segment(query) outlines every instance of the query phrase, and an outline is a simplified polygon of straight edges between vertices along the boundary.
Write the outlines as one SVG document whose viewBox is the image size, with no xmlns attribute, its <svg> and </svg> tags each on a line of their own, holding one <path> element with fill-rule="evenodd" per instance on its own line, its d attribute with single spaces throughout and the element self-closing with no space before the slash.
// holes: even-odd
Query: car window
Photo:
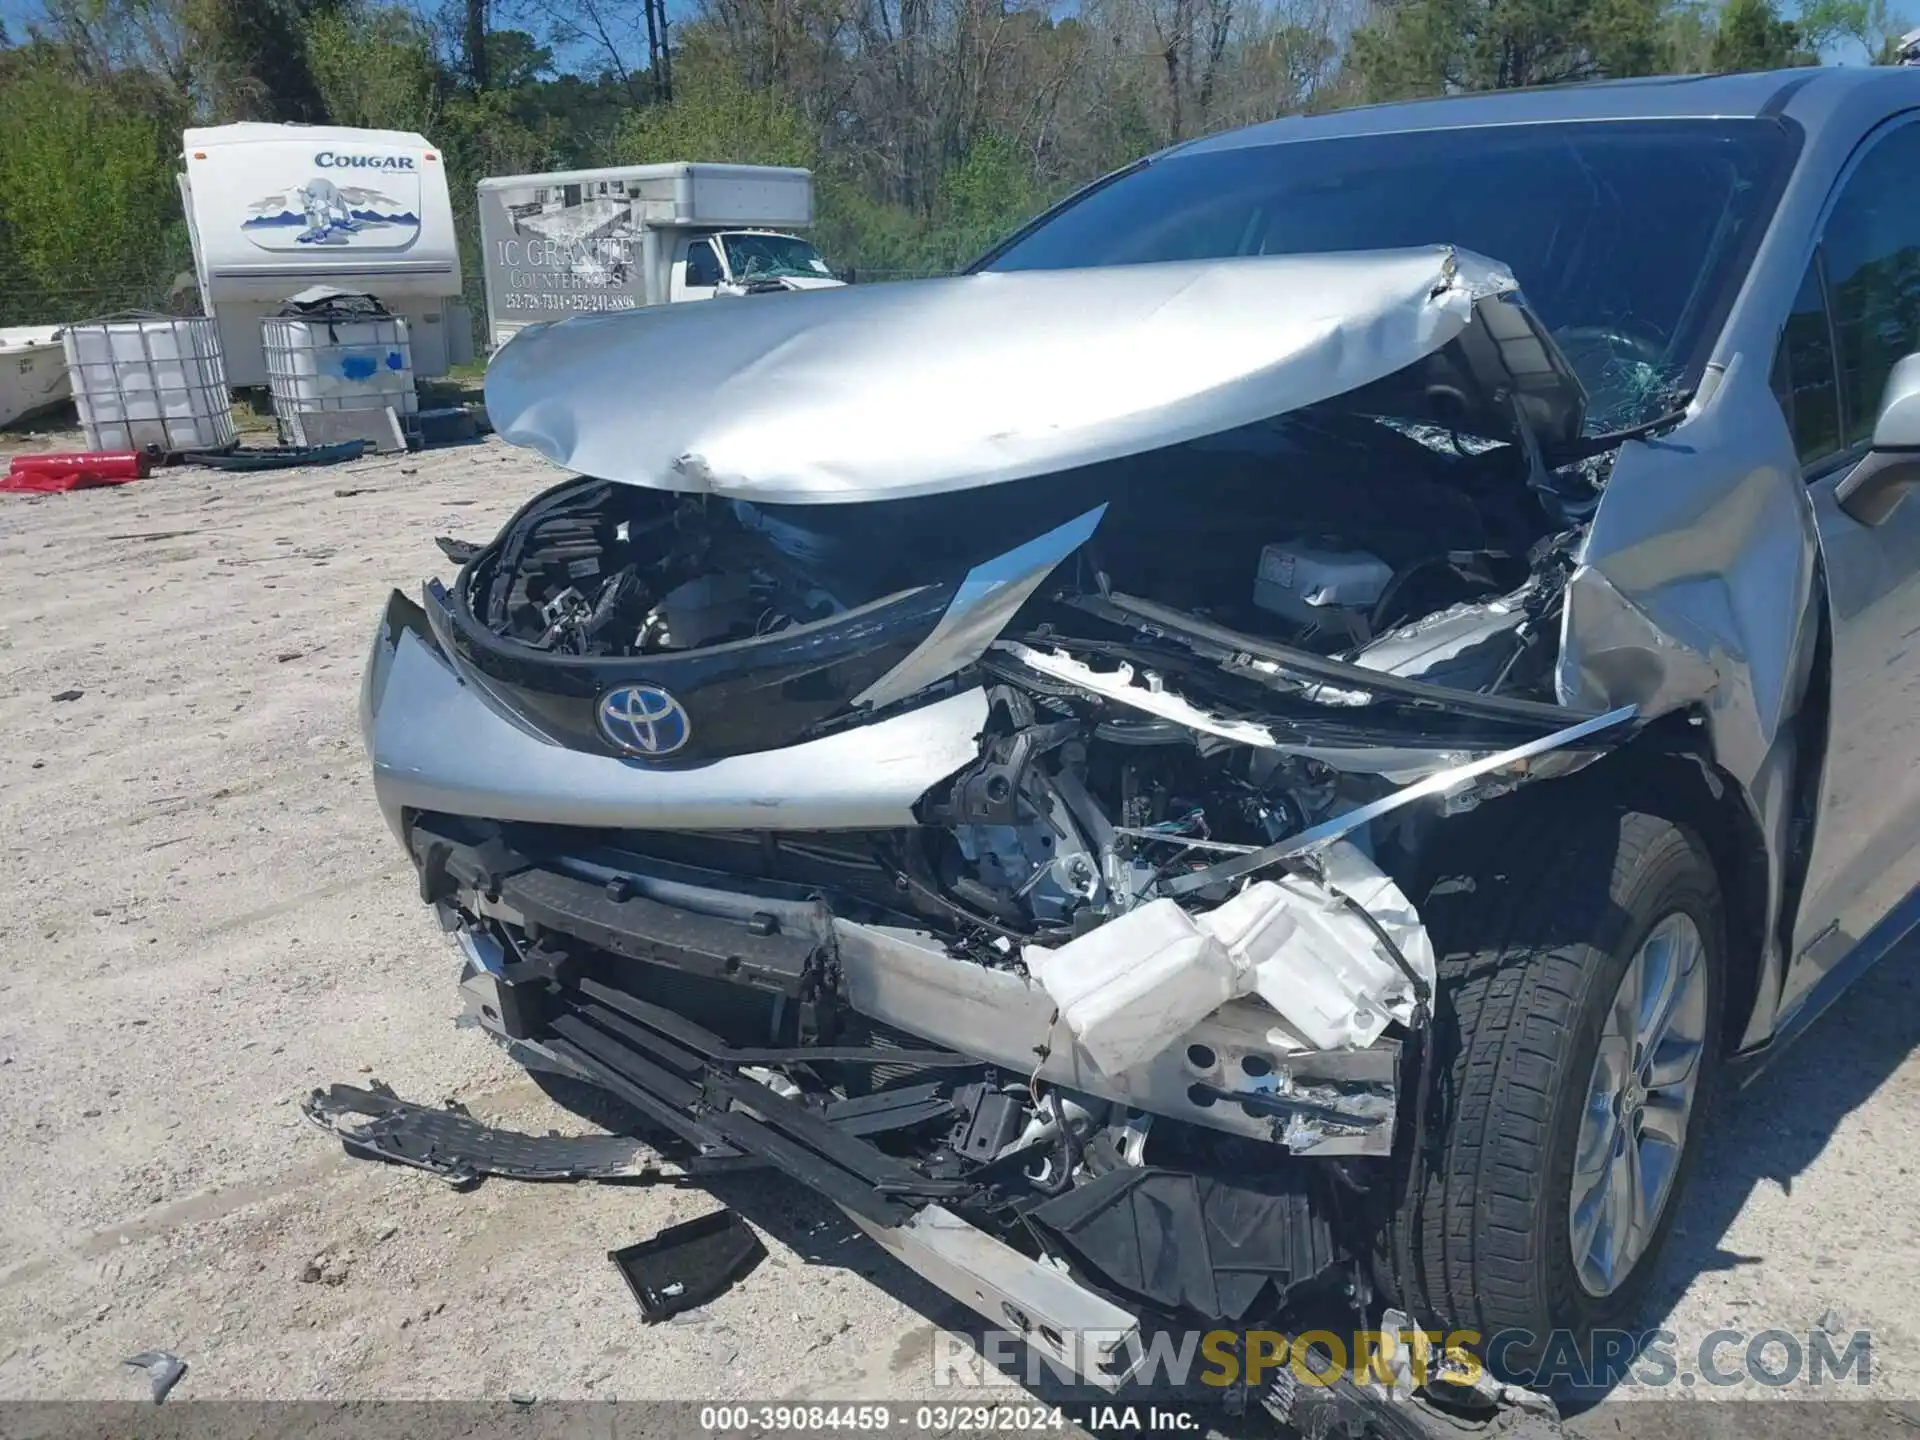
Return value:
<svg viewBox="0 0 1920 1440">
<path fill-rule="evenodd" d="M 1837 453 L 1842 448 L 1838 380 L 1828 311 L 1820 271 L 1820 259 L 1817 255 L 1805 276 L 1785 326 L 1773 369 L 1773 386 L 1792 431 L 1798 456 L 1804 465 L 1812 465 Z"/>
<path fill-rule="evenodd" d="M 1507 264 L 1588 389 L 1590 432 L 1629 426 L 1667 411 L 1694 385 L 1797 152 L 1798 132 L 1774 120 L 1684 120 L 1523 124 L 1324 138 L 1173 153 L 1131 170 L 1049 214 L 978 263 L 980 270 L 1019 270 L 1454 244 Z"/>
<path fill-rule="evenodd" d="M 1920 348 L 1920 124 L 1905 124 L 1873 145 L 1847 180 L 1828 220 L 1822 241 L 1839 363 L 1845 444 L 1850 447 L 1869 441 L 1888 374 L 1898 360 Z"/>
<path fill-rule="evenodd" d="M 700 240 L 690 245 L 687 255 L 684 284 L 690 287 L 712 287 L 721 283 L 723 276 L 717 255 L 710 241 Z"/>
</svg>

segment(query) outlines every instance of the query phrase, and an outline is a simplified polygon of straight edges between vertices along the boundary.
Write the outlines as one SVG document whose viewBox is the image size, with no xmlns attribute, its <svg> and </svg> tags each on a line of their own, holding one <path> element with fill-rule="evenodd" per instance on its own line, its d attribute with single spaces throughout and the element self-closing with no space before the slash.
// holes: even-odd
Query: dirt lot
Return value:
<svg viewBox="0 0 1920 1440">
<path fill-rule="evenodd" d="M 605 1252 L 716 1204 L 702 1189 L 488 1184 L 458 1195 L 426 1175 L 354 1162 L 300 1120 L 294 1101 L 314 1084 L 379 1076 L 413 1099 L 460 1098 L 478 1115 L 534 1130 L 571 1123 L 480 1034 L 453 1027 L 455 966 L 373 804 L 355 727 L 359 668 L 383 594 L 443 568 L 435 533 L 481 538 L 553 475 L 538 460 L 489 444 L 260 477 L 172 471 L 118 490 L 0 501 L 0 833 L 6 847 L 0 1100 L 0 1398 L 139 1398 L 144 1382 L 118 1362 L 139 1349 L 169 1348 L 192 1363 L 176 1397 L 913 1397 L 931 1389 L 933 1329 L 964 1317 L 870 1246 L 811 1196 L 776 1178 L 733 1179 L 721 1193 L 767 1233 L 772 1258 L 735 1292 L 683 1322 L 645 1329 Z M 1881 968 L 1789 1056 L 1720 1114 L 1655 1307 L 1686 1348 L 1715 1327 L 1806 1333 L 1824 1317 L 1873 1332 L 1873 1412 L 1920 1397 L 1920 1336 L 1912 1239 L 1920 1230 L 1920 1018 L 1914 966 L 1904 958 Z M 1662 1429 L 1651 1408 L 1616 1400 L 1576 1422 L 1594 1435 Z"/>
</svg>

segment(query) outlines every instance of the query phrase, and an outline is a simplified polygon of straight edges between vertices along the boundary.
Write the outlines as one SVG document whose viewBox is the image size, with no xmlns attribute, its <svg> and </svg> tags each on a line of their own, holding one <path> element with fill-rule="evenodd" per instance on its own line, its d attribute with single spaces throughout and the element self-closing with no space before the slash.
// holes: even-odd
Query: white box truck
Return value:
<svg viewBox="0 0 1920 1440">
<path fill-rule="evenodd" d="M 418 133 L 242 122 L 184 131 L 180 182 L 204 313 L 217 321 L 229 385 L 264 386 L 268 380 L 261 325 L 292 296 L 320 284 L 373 295 L 407 321 L 415 376 L 437 376 L 472 357 L 472 327 L 461 297 L 460 262 L 444 165 L 437 149 Z"/>
<path fill-rule="evenodd" d="M 525 324 L 582 313 L 779 290 L 819 288 L 840 284 L 813 246 L 792 232 L 810 227 L 813 217 L 812 173 L 801 168 L 679 162 L 481 179 L 477 187 L 491 341 L 497 348 Z"/>
</svg>

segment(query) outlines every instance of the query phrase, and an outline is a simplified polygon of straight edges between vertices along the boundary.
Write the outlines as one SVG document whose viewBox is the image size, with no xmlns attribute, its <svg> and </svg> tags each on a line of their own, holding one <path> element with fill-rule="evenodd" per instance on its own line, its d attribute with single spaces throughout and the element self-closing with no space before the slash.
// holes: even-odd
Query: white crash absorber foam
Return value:
<svg viewBox="0 0 1920 1440">
<path fill-rule="evenodd" d="M 1160 899 L 1130 911 L 1053 952 L 1035 945 L 1024 948 L 1024 962 L 1057 1004 L 1063 1022 L 1102 1071 L 1112 1076 L 1163 1050 L 1200 1020 L 1240 992 L 1234 960 L 1216 937 L 1200 929 L 1173 899 Z"/>
<path fill-rule="evenodd" d="M 1342 841 L 1321 854 L 1325 883 L 1297 875 L 1255 884 L 1199 921 L 1217 932 L 1236 929 L 1228 948 L 1248 968 L 1250 987 L 1314 1049 L 1358 1048 L 1373 1044 L 1390 1020 L 1410 1023 L 1416 1006 L 1413 982 L 1362 918 L 1343 901 L 1342 895 L 1364 909 L 1390 938 L 1415 974 L 1431 989 L 1437 972 L 1431 942 L 1411 902 L 1357 847 Z"/>
<path fill-rule="evenodd" d="M 1059 1006 L 1063 1022 L 1102 1071 L 1114 1075 L 1167 1049 L 1216 1008 L 1238 995 L 1258 994 L 1284 1021 L 1270 1036 L 1277 1049 L 1355 1049 L 1373 1043 L 1392 1019 L 1409 1024 L 1415 1009 L 1414 983 L 1347 899 L 1365 908 L 1428 987 L 1436 975 L 1432 945 L 1410 901 L 1356 846 L 1340 841 L 1321 853 L 1325 882 L 1301 876 L 1256 882 L 1209 913 L 1190 914 L 1171 899 L 1156 899 L 1055 950 L 1029 945 L 1023 953 L 1027 966 Z"/>
</svg>

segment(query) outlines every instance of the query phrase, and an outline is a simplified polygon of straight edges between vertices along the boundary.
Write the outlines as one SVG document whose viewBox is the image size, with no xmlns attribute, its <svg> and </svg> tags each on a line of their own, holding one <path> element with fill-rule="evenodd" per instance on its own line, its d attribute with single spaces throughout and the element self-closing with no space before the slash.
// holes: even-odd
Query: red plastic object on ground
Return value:
<svg viewBox="0 0 1920 1440">
<path fill-rule="evenodd" d="M 10 463 L 7 477 L 0 481 L 0 491 L 35 493 L 48 493 L 124 483 L 146 477 L 150 472 L 150 457 L 143 451 L 128 450 L 108 452 L 42 452 L 15 456 Z"/>
</svg>

